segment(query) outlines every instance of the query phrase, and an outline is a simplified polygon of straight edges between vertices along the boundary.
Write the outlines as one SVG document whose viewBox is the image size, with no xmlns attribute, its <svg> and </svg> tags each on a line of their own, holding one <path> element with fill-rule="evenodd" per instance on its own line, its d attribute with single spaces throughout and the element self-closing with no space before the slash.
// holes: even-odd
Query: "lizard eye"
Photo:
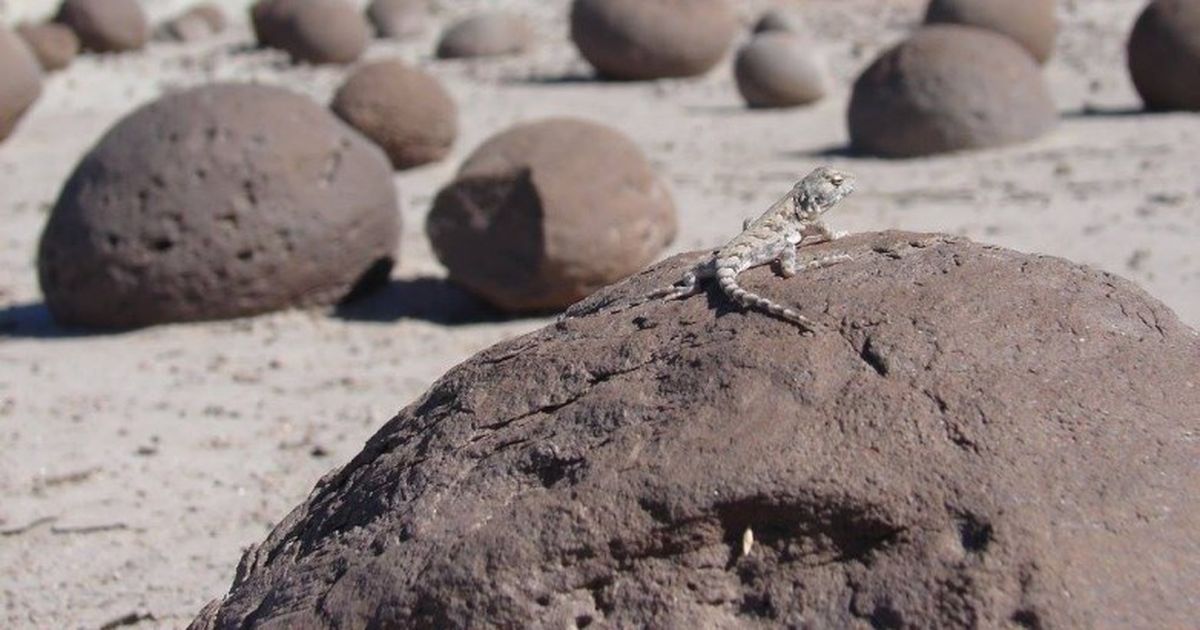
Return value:
<svg viewBox="0 0 1200 630">
<path fill-rule="evenodd" d="M 840 186 L 844 181 L 844 177 L 840 175 L 834 175 L 830 177 L 831 183 L 835 186 Z"/>
</svg>

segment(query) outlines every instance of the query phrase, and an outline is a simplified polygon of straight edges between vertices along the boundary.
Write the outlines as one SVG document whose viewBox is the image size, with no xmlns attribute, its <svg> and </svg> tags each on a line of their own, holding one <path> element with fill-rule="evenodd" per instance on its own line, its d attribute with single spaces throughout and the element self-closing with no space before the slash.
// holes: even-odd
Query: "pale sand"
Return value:
<svg viewBox="0 0 1200 630">
<path fill-rule="evenodd" d="M 858 173 L 861 190 L 829 218 L 835 229 L 945 231 L 1022 250 L 1063 256 L 1135 279 L 1192 325 L 1200 324 L 1200 185 L 1196 173 L 1200 118 L 1195 114 L 1127 115 L 1140 105 L 1124 70 L 1124 43 L 1140 0 L 1092 0 L 1063 3 L 1064 30 L 1047 74 L 1064 119 L 1055 133 L 1025 146 L 924 160 L 886 161 L 843 157 L 849 82 L 880 49 L 898 40 L 921 13 L 914 0 L 809 0 L 806 15 L 836 77 L 833 96 L 811 109 L 753 113 L 742 108 L 726 62 L 703 80 L 613 85 L 569 80 L 587 71 L 565 37 L 565 2 L 504 0 L 537 19 L 545 39 L 536 53 L 523 58 L 469 63 L 431 61 L 433 32 L 411 43 L 375 45 L 369 56 L 400 55 L 442 78 L 460 105 L 462 134 L 453 155 L 443 163 L 396 176 L 406 225 L 397 277 L 403 280 L 365 309 L 380 321 L 352 321 L 319 313 L 286 313 L 233 322 L 162 327 L 120 335 L 64 336 L 48 321 L 39 301 L 33 262 L 38 234 L 61 183 L 80 156 L 122 113 L 166 89 L 215 79 L 250 79 L 287 86 L 326 101 L 345 69 L 291 68 L 274 52 L 250 52 L 241 2 L 227 1 L 239 20 L 230 34 L 191 46 L 156 44 L 143 53 L 106 58 L 85 57 L 48 81 L 44 95 L 0 152 L 0 320 L 16 325 L 15 333 L 0 333 L 0 540 L 0 627 L 94 627 L 132 613 L 153 615 L 142 626 L 184 626 L 201 605 L 227 590 L 242 547 L 257 541 L 329 470 L 352 457 L 372 432 L 452 365 L 491 343 L 543 326 L 547 318 L 448 325 L 432 320 L 472 318 L 472 303 L 435 282 L 402 282 L 443 275 L 423 236 L 423 218 L 433 194 L 479 141 L 515 122 L 550 115 L 578 115 L 606 122 L 636 138 L 669 184 L 681 213 L 681 233 L 671 252 L 718 245 L 813 166 L 827 162 Z M 444 1 L 436 23 L 497 1 Z M 6 19 L 46 12 L 49 2 L 7 1 Z M 169 16 L 181 2 L 147 2 L 153 17 Z M 766 1 L 741 3 L 747 21 Z M 1085 105 L 1111 113 L 1083 116 Z"/>
</svg>

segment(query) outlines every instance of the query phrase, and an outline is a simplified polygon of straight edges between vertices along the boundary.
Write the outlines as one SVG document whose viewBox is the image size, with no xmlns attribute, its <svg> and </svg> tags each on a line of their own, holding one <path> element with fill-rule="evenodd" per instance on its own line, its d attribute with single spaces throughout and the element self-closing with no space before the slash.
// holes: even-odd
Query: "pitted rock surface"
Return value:
<svg viewBox="0 0 1200 630">
<path fill-rule="evenodd" d="M 388 275 L 399 239 L 400 220 L 390 164 L 380 149 L 310 99 L 279 88 L 240 84 L 216 84 L 172 94 L 139 108 L 118 123 L 85 155 L 63 187 L 42 236 L 37 269 L 48 308 L 59 323 L 108 328 L 244 316 L 288 307 L 331 304 Z"/>
<path fill-rule="evenodd" d="M 192 627 L 705 627 L 968 628 L 1187 627 L 1200 615 L 1200 558 L 1194 540 L 1200 524 L 1200 338 L 1160 303 L 1125 280 L 1070 262 L 936 236 L 886 231 L 801 250 L 805 256 L 849 252 L 855 260 L 783 280 L 764 266 L 742 275 L 745 288 L 794 304 L 825 327 L 810 337 L 784 322 L 734 308 L 714 291 L 682 301 L 630 304 L 674 279 L 701 255 L 680 255 L 576 305 L 555 325 L 490 348 L 454 369 L 383 427 L 351 462 L 322 480 L 309 498 L 242 559 L 230 596 L 207 606 Z M 747 529 L 754 541 L 743 555 Z"/>
</svg>

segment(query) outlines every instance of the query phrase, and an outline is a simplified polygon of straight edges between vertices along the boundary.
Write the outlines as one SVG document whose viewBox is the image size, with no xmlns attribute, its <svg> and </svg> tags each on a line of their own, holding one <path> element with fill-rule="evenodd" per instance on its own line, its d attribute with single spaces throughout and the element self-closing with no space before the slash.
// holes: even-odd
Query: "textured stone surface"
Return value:
<svg viewBox="0 0 1200 630">
<path fill-rule="evenodd" d="M 711 69 L 725 54 L 738 28 L 735 14 L 726 0 L 574 0 L 570 14 L 571 37 L 584 58 L 604 77 L 625 80 L 640 80 L 701 75 Z"/>
<path fill-rule="evenodd" d="M 436 54 L 438 58 L 465 58 L 510 55 L 523 53 L 532 46 L 535 34 L 532 25 L 521 15 L 496 11 L 470 16 L 448 27 L 441 37 L 437 45 Z"/>
<path fill-rule="evenodd" d="M 595 123 L 563 117 L 518 125 L 487 140 L 466 159 L 454 181 L 440 191 L 425 225 L 437 257 L 447 267 L 451 279 L 507 311 L 534 311 L 563 308 L 599 288 L 623 278 L 648 264 L 674 237 L 676 229 L 675 209 L 669 194 L 639 148 L 623 134 Z"/>
<path fill-rule="evenodd" d="M 42 90 L 42 76 L 37 59 L 21 37 L 4 26 L 0 24 L 0 75 L 3 79 L 0 83 L 0 142 L 8 137 L 16 126 L 19 120 L 40 95 Z"/>
<path fill-rule="evenodd" d="M 371 38 L 371 30 L 363 14 L 346 0 L 308 0 L 296 6 L 285 23 L 279 36 L 278 47 L 289 53 L 294 60 L 317 64 L 345 64 L 357 60 L 364 52 Z"/>
<path fill-rule="evenodd" d="M 142 49 L 149 37 L 149 28 L 146 16 L 137 0 L 63 0 L 55 20 L 68 26 L 74 31 L 85 49 L 97 52 L 118 52 Z"/>
<path fill-rule="evenodd" d="M 775 31 L 763 33 L 756 36 L 739 50 L 734 67 L 735 78 L 740 94 L 750 107 L 784 107 L 810 104 L 823 98 L 826 93 L 826 81 L 824 71 L 811 42 L 791 33 Z"/>
<path fill-rule="evenodd" d="M 1003 145 L 1032 139 L 1050 130 L 1057 123 L 1057 113 L 1039 68 L 1034 59 L 1010 39 L 983 29 L 954 25 L 937 25 L 922 28 L 904 42 L 884 53 L 863 72 L 854 85 L 847 118 L 853 147 L 860 152 L 892 157 L 906 157 Z"/>
<path fill-rule="evenodd" d="M 893 232 L 860 235 L 812 252 L 849 251 L 855 260 L 786 280 L 761 267 L 744 275 L 746 287 L 794 303 L 828 327 L 807 338 L 786 323 L 733 309 L 715 294 L 628 308 L 630 300 L 675 279 L 698 255 L 680 256 L 571 308 L 565 321 L 486 350 L 450 372 L 382 428 L 347 466 L 330 474 L 262 543 L 246 552 L 229 596 L 204 608 L 193 628 L 290 627 L 635 627 L 994 628 L 1188 628 L 1200 614 L 1200 557 L 1194 540 L 1200 524 L 1200 442 L 1195 439 L 1200 398 L 1200 339 L 1161 304 L 1127 281 L 1070 262 L 970 243 Z M 743 554 L 746 530 L 754 541 Z"/>
<path fill-rule="evenodd" d="M 1154 110 L 1200 110 L 1200 3 L 1186 0 L 1154 0 L 1143 11 L 1135 24 L 1127 46 L 1128 62 L 1131 77 L 1147 108 Z"/>
<path fill-rule="evenodd" d="M 142 107 L 116 124 L 82 160 L 61 191 L 42 237 L 37 268 L 48 308 L 60 323 L 102 327 L 123 327 L 248 315 L 287 307 L 334 303 L 343 298 L 362 281 L 385 279 L 398 243 L 399 215 L 389 164 L 379 149 L 306 97 L 266 86 L 220 84 L 169 95 Z"/>
<path fill-rule="evenodd" d="M 453 100 L 436 78 L 399 60 L 384 60 L 365 65 L 354 72 L 336 92 L 331 107 L 337 115 L 384 149 L 396 169 L 406 169 L 442 159 L 450 152 L 457 134 L 457 109 Z"/>
<path fill-rule="evenodd" d="M 1042 64 L 1053 55 L 1058 28 L 1055 0 L 930 0 L 925 19 L 928 24 L 959 24 L 983 28 L 1006 35 L 1019 43 Z"/>
<path fill-rule="evenodd" d="M 59 70 L 69 66 L 79 52 L 80 46 L 79 39 L 71 29 L 65 25 L 53 23 L 23 24 L 17 27 L 17 32 L 26 43 L 34 54 L 42 69 L 48 72 Z"/>
<path fill-rule="evenodd" d="M 382 38 L 390 38 L 399 39 L 417 35 L 424 31 L 429 21 L 429 9 L 427 0 L 373 0 L 366 10 L 366 14 L 377 35 Z"/>
</svg>

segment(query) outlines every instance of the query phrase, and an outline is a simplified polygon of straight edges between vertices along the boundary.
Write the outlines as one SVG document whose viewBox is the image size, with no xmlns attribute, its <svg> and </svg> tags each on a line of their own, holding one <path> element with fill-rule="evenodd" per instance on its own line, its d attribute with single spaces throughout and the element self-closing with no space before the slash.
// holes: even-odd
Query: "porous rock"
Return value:
<svg viewBox="0 0 1200 630">
<path fill-rule="evenodd" d="M 450 279 L 506 311 L 536 311 L 562 308 L 606 285 L 626 277 L 646 265 L 673 239 L 676 229 L 675 209 L 669 194 L 638 147 L 624 135 L 599 124 L 571 118 L 554 118 L 518 125 L 487 140 L 466 159 L 455 179 L 438 193 L 425 225 L 438 259 L 447 267 Z"/>
<path fill-rule="evenodd" d="M 365 17 L 355 6 L 344 0 L 307 0 L 297 5 L 286 20 L 279 35 L 278 47 L 289 53 L 293 60 L 317 64 L 345 64 L 357 60 L 365 50 L 371 38 L 371 31 Z"/>
<path fill-rule="evenodd" d="M 726 0 L 574 0 L 570 16 L 571 37 L 583 57 L 604 77 L 621 80 L 641 80 L 702 75 L 716 65 L 728 49 L 738 28 L 737 17 Z"/>
<path fill-rule="evenodd" d="M 377 35 L 382 38 L 400 39 L 420 34 L 426 27 L 429 17 L 429 9 L 427 0 L 373 0 L 367 8 L 366 14 Z"/>
<path fill-rule="evenodd" d="M 740 93 L 749 106 L 761 108 L 799 106 L 813 103 L 824 97 L 826 92 L 824 71 L 811 43 L 790 32 L 765 32 L 756 36 L 739 50 L 734 66 L 735 79 Z"/>
<path fill-rule="evenodd" d="M 1041 63 L 1045 63 L 1053 54 L 1058 28 L 1056 13 L 1057 2 L 1052 0 L 930 0 L 924 21 L 929 24 L 960 24 L 987 29 L 1010 37 L 1021 45 Z"/>
<path fill-rule="evenodd" d="M 1195 440 L 1200 395 L 1200 338 L 1157 301 L 1128 281 L 1070 262 L 946 238 L 891 232 L 860 235 L 812 249 L 812 255 L 849 252 L 854 260 L 784 280 L 764 266 L 742 275 L 746 287 L 801 307 L 823 326 L 812 336 L 758 313 L 741 311 L 716 294 L 629 306 L 642 295 L 674 281 L 698 255 L 679 256 L 571 308 L 561 322 L 486 350 L 450 371 L 382 428 L 348 464 L 320 481 L 312 494 L 242 559 L 230 595 L 205 607 L 192 628 L 290 627 L 937 628 L 1184 628 L 1200 617 L 1200 559 L 1194 541 L 1200 522 L 1200 441 Z"/>
<path fill-rule="evenodd" d="M 26 43 L 34 54 L 42 69 L 48 72 L 59 70 L 69 66 L 79 52 L 80 46 L 79 39 L 71 29 L 65 25 L 53 23 L 43 23 L 39 24 L 22 24 L 17 27 L 17 32 Z"/>
<path fill-rule="evenodd" d="M 335 93 L 331 106 L 334 113 L 384 149 L 396 169 L 406 169 L 442 159 L 450 152 L 457 134 L 457 109 L 453 100 L 436 78 L 399 60 L 384 60 L 365 65 L 354 72 Z"/>
<path fill-rule="evenodd" d="M 1128 64 L 1132 80 L 1146 107 L 1152 110 L 1200 110 L 1200 7 L 1200 3 L 1186 0 L 1153 0 L 1142 12 L 1136 22 L 1127 45 Z"/>
<path fill-rule="evenodd" d="M 437 45 L 436 56 L 447 59 L 498 56 L 519 54 L 528 50 L 532 45 L 534 38 L 534 31 L 530 22 L 521 15 L 505 12 L 495 11 L 470 16 L 450 26 L 442 35 Z"/>
<path fill-rule="evenodd" d="M 149 27 L 146 16 L 137 0 L 63 0 L 54 21 L 68 25 L 76 34 L 84 49 L 96 52 L 120 52 L 142 49 L 149 37 Z"/>
<path fill-rule="evenodd" d="M 0 77 L 4 77 L 0 84 L 0 141 L 6 139 L 12 132 L 20 119 L 41 94 L 42 88 L 42 76 L 37 59 L 21 37 L 4 26 L 0 24 Z"/>
<path fill-rule="evenodd" d="M 762 14 L 754 25 L 753 32 L 757 34 L 771 32 L 787 32 L 797 34 L 803 32 L 802 22 L 797 14 L 790 10 L 779 7 L 773 7 Z"/>
<path fill-rule="evenodd" d="M 884 53 L 865 70 L 854 85 L 848 115 L 849 130 L 853 147 L 860 152 L 890 157 L 907 157 L 1003 145 L 1032 139 L 1050 130 L 1057 122 L 1057 113 L 1038 65 L 1030 55 L 1009 38 L 979 28 L 955 25 L 937 25 L 921 28 L 907 40 Z"/>
<path fill-rule="evenodd" d="M 168 95 L 138 109 L 116 124 L 80 162 L 60 193 L 42 237 L 38 261 L 39 280 L 50 312 L 60 323 L 112 328 L 249 315 L 289 307 L 335 303 L 355 289 L 386 278 L 398 243 L 399 217 L 391 169 L 383 152 L 310 99 L 278 88 L 236 84 L 217 84 Z"/>
</svg>

